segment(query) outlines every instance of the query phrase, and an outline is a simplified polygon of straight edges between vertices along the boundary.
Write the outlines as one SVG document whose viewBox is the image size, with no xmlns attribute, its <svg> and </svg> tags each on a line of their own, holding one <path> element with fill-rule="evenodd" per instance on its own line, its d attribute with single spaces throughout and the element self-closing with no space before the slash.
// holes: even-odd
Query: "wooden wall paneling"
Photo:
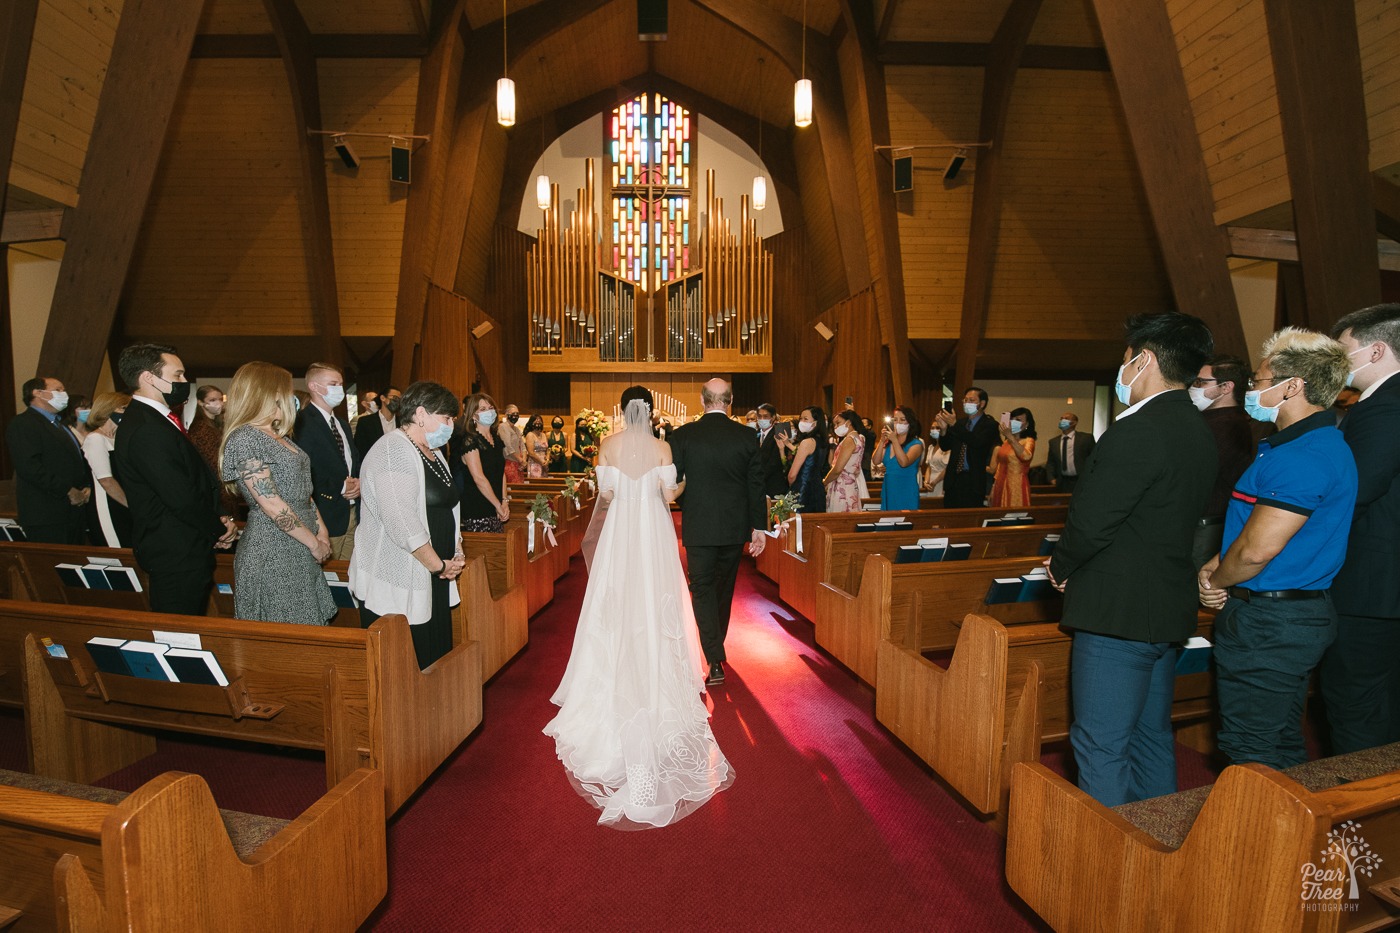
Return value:
<svg viewBox="0 0 1400 933">
<path fill-rule="evenodd" d="M 822 387 L 834 382 L 835 341 L 827 342 L 813 328 L 819 319 L 835 332 L 838 323 L 833 314 L 820 314 L 816 286 L 816 254 L 809 244 L 804 228 L 789 228 L 764 240 L 764 246 L 772 252 L 774 275 L 772 324 L 773 370 L 767 386 L 768 398 L 784 414 L 793 414 L 804 405 L 822 403 Z"/>
<path fill-rule="evenodd" d="M 501 393 L 500 405 L 508 404 L 506 398 L 513 400 L 525 410 L 536 405 L 529 365 L 526 271 L 527 252 L 535 244 L 535 238 L 522 233 L 516 228 L 510 216 L 504 216 L 496 227 L 487 288 L 489 299 L 487 310 L 498 323 L 495 330 L 473 346 L 481 355 L 481 378 L 484 385 L 491 385 L 491 391 Z"/>
<path fill-rule="evenodd" d="M 984 82 L 978 141 L 990 143 L 990 147 L 978 150 L 978 175 L 974 186 L 961 318 L 955 362 L 955 392 L 974 384 L 977 354 L 987 318 L 992 277 L 995 266 L 1002 202 L 1001 193 L 1002 153 L 1006 146 L 1007 114 L 1020 58 L 1040 8 L 1041 0 L 1013 0 L 992 41 L 991 54 Z"/>
<path fill-rule="evenodd" d="M 1356 10 L 1370 138 L 1370 163 L 1373 171 L 1400 163 L 1400 57 L 1394 51 L 1400 43 L 1400 7 L 1389 0 L 1357 0 Z"/>
<path fill-rule="evenodd" d="M 417 378 L 435 381 L 449 388 L 459 399 L 468 395 L 475 377 L 472 355 L 469 351 L 471 318 L 473 310 L 479 312 L 463 297 L 430 284 L 427 292 L 421 341 L 421 353 Z"/>
<path fill-rule="evenodd" d="M 31 44 L 38 8 L 38 0 L 13 0 L 0 11 L 0 192 L 7 189 L 12 158 L 22 104 Z M 4 220 L 5 198 L 0 194 L 0 223 Z M 7 405 L 0 407 L 6 417 L 12 409 Z M 3 355 L 10 357 L 8 349 Z"/>
<path fill-rule="evenodd" d="M 421 66 L 415 110 L 414 133 L 432 137 L 414 152 L 419 180 L 410 187 L 406 204 L 395 311 L 392 371 L 392 381 L 405 386 L 413 380 L 412 362 L 415 342 L 422 333 L 422 320 L 439 228 L 438 217 L 447 182 L 455 114 L 465 52 L 463 0 L 435 4 L 429 51 Z"/>
<path fill-rule="evenodd" d="M 58 372 L 79 391 L 91 392 L 97 380 L 166 134 L 204 0 L 127 0 L 119 23 L 89 147 L 101 155 L 85 160 L 80 187 L 83 204 L 76 214 L 59 273 L 48 326 L 40 354 L 40 370 Z"/>
<path fill-rule="evenodd" d="M 1160 0 L 1093 0 L 1118 89 L 1153 221 L 1177 308 L 1202 318 L 1212 329 L 1217 351 L 1246 356 L 1243 330 L 1226 261 L 1228 250 L 1224 232 L 1214 222 L 1212 193 L 1202 154 L 1171 23 Z"/>
<path fill-rule="evenodd" d="M 309 129 L 323 129 L 318 71 L 310 46 L 310 34 L 294 0 L 263 0 L 281 53 L 291 94 L 298 156 L 299 206 L 306 245 L 305 254 L 313 320 L 320 347 L 320 361 L 333 364 L 343 371 L 345 355 L 341 332 L 339 303 L 326 172 L 325 145 L 323 137 L 309 135 Z"/>
<path fill-rule="evenodd" d="M 0 437 L 20 409 L 17 403 L 14 386 L 15 380 L 10 298 L 8 248 L 0 245 L 0 338 L 3 338 L 4 346 L 0 353 Z M 13 468 L 7 444 L 0 444 L 0 480 L 10 480 L 13 475 Z"/>
<path fill-rule="evenodd" d="M 880 315 L 874 288 L 869 288 L 847 299 L 831 310 L 835 320 L 836 336 L 834 340 L 835 360 L 832 397 L 834 410 L 842 410 L 844 397 L 851 396 L 859 402 L 855 409 L 862 415 L 878 420 L 879 415 L 889 410 L 890 366 L 888 356 L 881 352 Z M 896 397 L 896 404 L 913 404 L 912 389 L 910 395 Z M 817 394 L 813 403 L 821 400 L 821 395 Z M 820 384 L 815 389 L 820 394 Z M 828 419 L 833 412 L 827 411 Z"/>
<path fill-rule="evenodd" d="M 1380 280 L 1374 252 L 1374 215 L 1368 159 L 1369 139 L 1354 2 L 1350 0 L 1315 0 L 1306 4 L 1265 0 L 1264 7 L 1275 70 L 1305 294 L 1310 318 L 1328 325 L 1348 312 L 1380 302 Z"/>
<path fill-rule="evenodd" d="M 469 190 L 470 204 L 459 247 L 454 250 L 440 252 L 439 258 L 444 264 L 436 270 L 436 274 L 445 276 L 448 272 L 447 264 L 455 262 L 454 289 L 478 304 L 486 303 L 486 284 L 499 208 L 499 193 L 505 172 L 509 133 L 489 117 L 482 121 L 483 131 L 476 162 L 474 181 Z"/>
<path fill-rule="evenodd" d="M 1400 186 L 1378 175 L 1371 175 L 1373 201 L 1375 208 L 1377 230 L 1383 235 L 1400 243 Z"/>
</svg>

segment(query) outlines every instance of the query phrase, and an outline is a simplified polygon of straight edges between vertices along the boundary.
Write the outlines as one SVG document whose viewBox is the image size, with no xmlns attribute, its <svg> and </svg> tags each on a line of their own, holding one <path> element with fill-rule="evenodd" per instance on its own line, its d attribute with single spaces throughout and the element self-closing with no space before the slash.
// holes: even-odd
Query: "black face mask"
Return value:
<svg viewBox="0 0 1400 933">
<path fill-rule="evenodd" d="M 400 400 L 397 398 L 389 398 L 384 401 L 382 407 L 391 414 L 397 414 L 399 409 Z"/>
<path fill-rule="evenodd" d="M 562 429 L 563 424 L 562 421 L 553 421 L 552 424 L 553 429 L 557 431 L 558 430 Z"/>
<path fill-rule="evenodd" d="M 172 411 L 176 411 L 184 406 L 189 399 L 191 384 L 187 382 L 179 382 L 167 381 L 170 386 L 170 391 L 162 392 L 163 399 L 167 407 Z"/>
<path fill-rule="evenodd" d="M 123 412 L 112 412 L 109 416 L 109 420 L 115 425 L 120 425 L 123 416 Z"/>
</svg>

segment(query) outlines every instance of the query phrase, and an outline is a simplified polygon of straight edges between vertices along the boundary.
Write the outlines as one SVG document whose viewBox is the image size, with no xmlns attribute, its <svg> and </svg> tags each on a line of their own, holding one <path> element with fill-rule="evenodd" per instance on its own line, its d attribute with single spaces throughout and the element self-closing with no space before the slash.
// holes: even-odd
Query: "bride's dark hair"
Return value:
<svg viewBox="0 0 1400 933">
<path fill-rule="evenodd" d="M 639 399 L 645 402 L 649 410 L 654 410 L 654 401 L 651 392 L 643 386 L 635 385 L 624 390 L 621 396 L 620 406 L 625 411 L 627 406 L 631 401 Z"/>
</svg>

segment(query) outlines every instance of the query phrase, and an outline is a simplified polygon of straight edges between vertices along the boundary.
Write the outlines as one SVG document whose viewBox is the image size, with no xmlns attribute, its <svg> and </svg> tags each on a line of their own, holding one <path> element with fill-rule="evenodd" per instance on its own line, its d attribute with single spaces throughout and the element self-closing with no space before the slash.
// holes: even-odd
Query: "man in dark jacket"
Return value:
<svg viewBox="0 0 1400 933">
<path fill-rule="evenodd" d="M 26 381 L 21 388 L 26 407 L 7 425 L 5 442 L 14 465 L 19 520 L 29 542 L 81 544 L 86 542 L 85 508 L 92 491 L 91 474 L 77 438 L 61 421 L 60 414 L 67 406 L 68 396 L 61 381 L 51 377 L 41 377 Z"/>
</svg>

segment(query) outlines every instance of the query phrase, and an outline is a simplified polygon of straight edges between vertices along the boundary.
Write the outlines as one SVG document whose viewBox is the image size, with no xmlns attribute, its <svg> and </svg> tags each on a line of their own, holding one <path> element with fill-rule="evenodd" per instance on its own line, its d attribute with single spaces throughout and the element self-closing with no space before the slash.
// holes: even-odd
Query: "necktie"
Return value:
<svg viewBox="0 0 1400 933">
<path fill-rule="evenodd" d="M 173 411 L 169 411 L 167 415 L 168 419 L 179 429 L 181 433 L 187 435 L 186 429 L 179 415 Z"/>
<path fill-rule="evenodd" d="M 1065 436 L 1062 440 L 1062 466 L 1063 472 L 1067 475 L 1070 473 L 1073 465 L 1070 461 L 1071 452 L 1069 436 Z"/>
<path fill-rule="evenodd" d="M 337 421 L 333 418 L 328 422 L 339 453 L 342 459 L 345 459 L 346 450 L 344 440 L 338 426 Z"/>
<path fill-rule="evenodd" d="M 967 442 L 965 439 L 960 442 L 960 453 L 957 472 L 968 472 L 970 468 L 968 456 L 968 447 Z M 971 426 L 969 421 L 969 432 Z"/>
</svg>

